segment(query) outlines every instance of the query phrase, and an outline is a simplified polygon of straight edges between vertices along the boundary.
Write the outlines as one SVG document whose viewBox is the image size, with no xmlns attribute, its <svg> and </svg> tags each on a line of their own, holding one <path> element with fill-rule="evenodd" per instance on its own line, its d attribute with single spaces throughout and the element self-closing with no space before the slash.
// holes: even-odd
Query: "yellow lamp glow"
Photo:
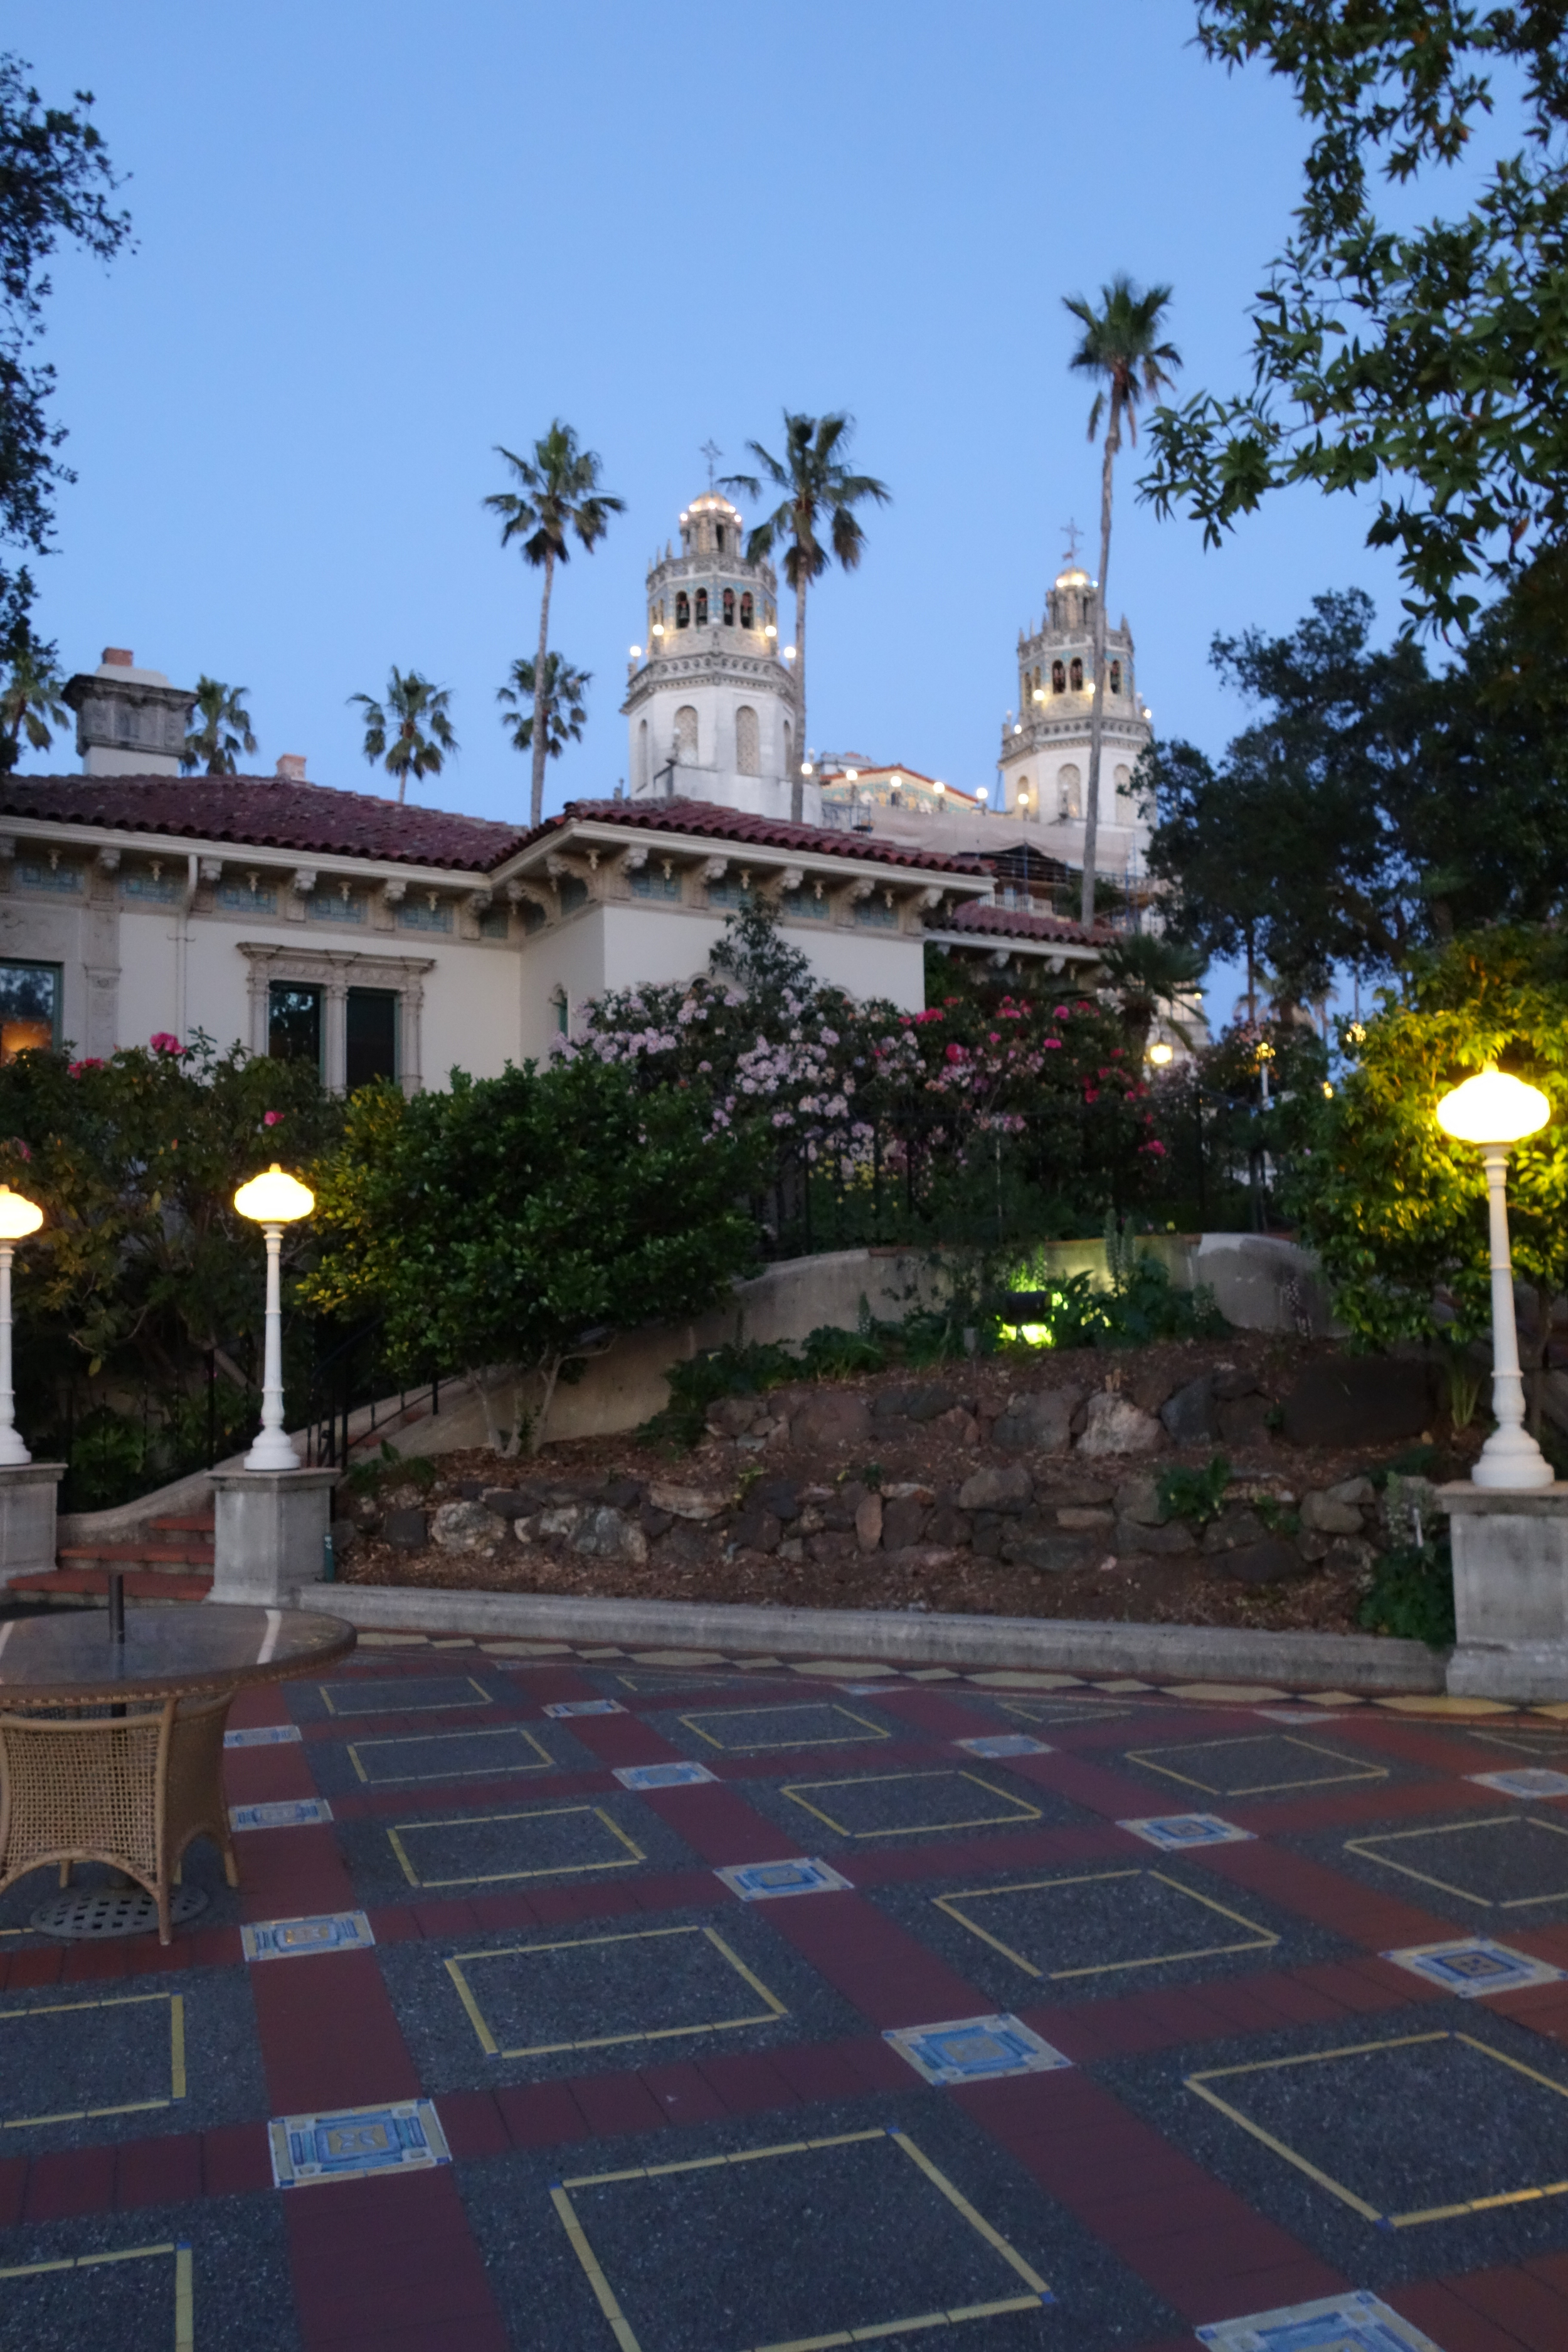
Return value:
<svg viewBox="0 0 1568 2352">
<path fill-rule="evenodd" d="M 1162 1067 L 1169 1064 L 1173 1058 L 1173 1049 L 1168 1041 L 1157 1040 L 1149 1046 L 1147 1057 L 1152 1065 Z"/>
<path fill-rule="evenodd" d="M 1435 1114 L 1443 1130 L 1457 1139 L 1474 1144 L 1512 1144 L 1539 1130 L 1550 1119 L 1551 1105 L 1543 1092 L 1492 1067 L 1483 1071 L 1443 1097 Z"/>
<path fill-rule="evenodd" d="M 314 1208 L 314 1193 L 274 1162 L 267 1171 L 237 1190 L 233 1203 L 239 1213 L 260 1223 L 287 1223 L 309 1214 Z"/>
<path fill-rule="evenodd" d="M 629 648 L 629 655 L 631 658 L 636 659 L 641 657 L 642 650 L 641 646 L 633 644 Z"/>
<path fill-rule="evenodd" d="M 37 1231 L 44 1222 L 43 1211 L 35 1203 L 0 1183 L 0 1242 L 14 1243 Z"/>
</svg>

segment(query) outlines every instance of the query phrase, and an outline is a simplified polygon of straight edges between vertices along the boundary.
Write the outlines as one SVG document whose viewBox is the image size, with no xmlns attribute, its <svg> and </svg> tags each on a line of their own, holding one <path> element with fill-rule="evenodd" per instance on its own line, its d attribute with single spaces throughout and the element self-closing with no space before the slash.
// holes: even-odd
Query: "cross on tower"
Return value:
<svg viewBox="0 0 1568 2352">
<path fill-rule="evenodd" d="M 1063 528 L 1068 542 L 1064 562 L 1070 567 L 1077 564 L 1080 532 L 1075 521 L 1070 520 Z"/>
<path fill-rule="evenodd" d="M 710 493 L 715 489 L 715 466 L 724 453 L 710 438 L 700 446 L 700 453 L 708 460 L 709 488 Z"/>
</svg>

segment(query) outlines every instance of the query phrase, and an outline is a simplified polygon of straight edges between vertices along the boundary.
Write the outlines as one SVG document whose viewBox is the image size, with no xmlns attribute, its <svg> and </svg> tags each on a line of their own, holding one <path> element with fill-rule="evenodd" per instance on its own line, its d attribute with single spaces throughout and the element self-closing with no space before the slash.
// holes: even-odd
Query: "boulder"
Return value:
<svg viewBox="0 0 1568 2352">
<path fill-rule="evenodd" d="M 780 1519 L 771 1512 L 749 1507 L 734 1526 L 731 1538 L 738 1548 L 770 1553 L 778 1549 L 783 1532 Z"/>
<path fill-rule="evenodd" d="M 647 1542 L 638 1523 L 610 1505 L 598 1505 L 583 1509 L 571 1539 L 571 1549 L 579 1554 L 638 1565 L 647 1561 Z"/>
<path fill-rule="evenodd" d="M 1325 1490 L 1330 1499 L 1337 1503 L 1357 1506 L 1372 1505 L 1376 1501 L 1376 1491 L 1370 1478 L 1363 1475 L 1356 1475 L 1338 1483 Z"/>
<path fill-rule="evenodd" d="M 363 1531 L 356 1520 L 344 1517 L 334 1517 L 331 1523 L 330 1533 L 333 1548 L 334 1558 L 341 1558 L 361 1538 Z"/>
<path fill-rule="evenodd" d="M 745 1498 L 747 1510 L 771 1513 L 786 1524 L 798 1516 L 799 1504 L 795 1482 L 781 1478 L 764 1478 L 756 1482 L 749 1490 Z"/>
<path fill-rule="evenodd" d="M 1196 1548 L 1192 1528 L 1179 1520 L 1162 1525 L 1152 1525 L 1128 1518 L 1116 1523 L 1114 1548 L 1119 1555 L 1168 1556 L 1189 1552 Z"/>
<path fill-rule="evenodd" d="M 430 1538 L 438 1548 L 450 1552 L 468 1552 L 487 1549 L 504 1539 L 508 1532 L 508 1522 L 487 1509 L 480 1501 L 464 1498 L 439 1506 L 430 1519 Z"/>
<path fill-rule="evenodd" d="M 1295 1546 L 1280 1538 L 1266 1537 L 1261 1540 L 1216 1555 L 1207 1563 L 1211 1570 L 1229 1580 L 1258 1585 L 1273 1583 L 1309 1572 L 1309 1565 Z"/>
<path fill-rule="evenodd" d="M 709 1430 L 717 1435 L 732 1438 L 744 1434 L 765 1412 L 764 1402 L 759 1395 L 720 1397 L 709 1407 L 706 1418 Z"/>
<path fill-rule="evenodd" d="M 1300 1504 L 1300 1517 L 1303 1529 L 1326 1536 L 1359 1536 L 1362 1529 L 1362 1513 L 1354 1504 L 1337 1500 L 1331 1491 L 1307 1492 Z"/>
<path fill-rule="evenodd" d="M 1132 1401 L 1142 1411 L 1159 1414 L 1177 1386 L 1169 1370 L 1157 1366 L 1134 1364 L 1128 1390 Z"/>
<path fill-rule="evenodd" d="M 1115 1510 L 1121 1517 L 1149 1527 L 1164 1525 L 1169 1514 L 1161 1498 L 1157 1480 L 1145 1475 L 1123 1481 L 1116 1489 L 1114 1498 Z"/>
<path fill-rule="evenodd" d="M 1246 1368 L 1229 1364 L 1215 1367 L 1213 1378 L 1214 1394 L 1221 1403 L 1236 1402 L 1258 1392 L 1259 1383 L 1256 1375 Z"/>
<path fill-rule="evenodd" d="M 1027 1471 L 1019 1465 L 977 1470 L 960 1487 L 957 1503 L 962 1510 L 1016 1514 L 1026 1509 L 1033 1499 L 1033 1484 Z"/>
<path fill-rule="evenodd" d="M 866 1397 L 854 1391 L 823 1390 L 813 1393 L 791 1418 L 789 1441 L 798 1449 L 832 1454 L 868 1443 L 872 1433 L 872 1415 Z"/>
<path fill-rule="evenodd" d="M 1085 1427 L 1077 1445 L 1079 1454 L 1096 1455 L 1141 1454 L 1152 1451 L 1163 1443 L 1163 1432 L 1159 1422 L 1116 1391 L 1101 1391 L 1089 1400 Z"/>
<path fill-rule="evenodd" d="M 426 1511 L 408 1507 L 400 1507 L 388 1511 L 384 1525 L 384 1536 L 388 1544 L 400 1550 L 418 1551 L 426 1549 L 429 1541 L 429 1522 Z"/>
<path fill-rule="evenodd" d="M 1033 1534 L 1005 1537 L 1001 1547 L 1002 1557 L 1012 1565 L 1021 1565 L 1047 1574 L 1068 1573 L 1088 1566 L 1103 1554 L 1101 1544 L 1086 1542 L 1083 1538 L 1061 1534 Z"/>
<path fill-rule="evenodd" d="M 920 1543 L 925 1531 L 928 1518 L 928 1506 L 915 1494 L 884 1499 L 881 1541 L 888 1551 L 902 1550 Z"/>
<path fill-rule="evenodd" d="M 1222 1442 L 1233 1446 L 1256 1446 L 1268 1444 L 1273 1433 L 1269 1426 L 1268 1416 L 1272 1408 L 1268 1399 L 1255 1391 L 1240 1398 L 1220 1402 L 1217 1414 Z"/>
<path fill-rule="evenodd" d="M 1210 1522 L 1203 1530 L 1202 1548 L 1205 1554 L 1215 1556 L 1252 1546 L 1268 1537 L 1270 1530 L 1256 1512 L 1245 1507 L 1225 1509 L 1218 1518 Z"/>
<path fill-rule="evenodd" d="M 879 1548 L 882 1540 L 884 1508 L 881 1495 L 873 1492 L 864 1496 L 856 1507 L 854 1522 L 857 1543 L 861 1552 L 872 1552 Z"/>
<path fill-rule="evenodd" d="M 1049 1453 L 1066 1453 L 1069 1448 L 1073 1416 L 1081 1400 L 1081 1391 L 1071 1389 L 1049 1389 L 1012 1397 L 1006 1409 L 992 1426 L 991 1442 L 1000 1450 L 1013 1452 L 1027 1450 Z"/>
<path fill-rule="evenodd" d="M 646 1537 L 651 1541 L 655 1541 L 666 1535 L 676 1523 L 671 1514 L 645 1504 L 638 1515 L 638 1522 Z"/>
<path fill-rule="evenodd" d="M 492 1488 L 484 1491 L 480 1497 L 486 1508 L 498 1517 L 510 1521 L 539 1507 L 540 1497 L 537 1493 L 522 1487 Z"/>
<path fill-rule="evenodd" d="M 953 1554 L 950 1549 L 930 1544 L 919 1544 L 884 1552 L 882 1564 L 890 1573 L 915 1576 L 937 1573 L 952 1565 Z"/>
<path fill-rule="evenodd" d="M 1378 1555 L 1372 1545 L 1362 1538 L 1342 1537 L 1330 1543 L 1323 1564 L 1329 1570 L 1352 1570 L 1363 1577 L 1370 1572 Z"/>
<path fill-rule="evenodd" d="M 900 1417 L 918 1423 L 931 1421 L 956 1409 L 963 1409 L 952 1391 L 944 1386 L 926 1384 L 883 1391 L 877 1395 L 871 1408 L 873 1418 Z"/>
<path fill-rule="evenodd" d="M 1416 1438 L 1428 1424 L 1433 1410 L 1432 1370 L 1423 1360 L 1334 1355 L 1321 1359 L 1305 1367 L 1283 1403 L 1283 1434 L 1289 1443 L 1301 1446 L 1371 1448 Z"/>
<path fill-rule="evenodd" d="M 967 1546 L 972 1539 L 973 1530 L 969 1517 L 953 1505 L 942 1505 L 933 1510 L 926 1520 L 924 1533 L 928 1544 L 950 1549 Z"/>
<path fill-rule="evenodd" d="M 1219 1435 L 1212 1376 L 1205 1372 L 1179 1387 L 1160 1409 L 1160 1418 L 1173 1446 L 1184 1447 L 1213 1444 Z"/>
<path fill-rule="evenodd" d="M 702 1523 L 716 1517 L 726 1507 L 731 1497 L 721 1490 L 701 1489 L 656 1481 L 650 1486 L 648 1498 L 656 1509 L 668 1512 L 672 1517 Z"/>
<path fill-rule="evenodd" d="M 1111 1509 L 1102 1507 L 1064 1506 L 1057 1510 L 1057 1525 L 1060 1529 L 1085 1532 L 1100 1529 L 1108 1530 L 1115 1525 L 1115 1515 Z"/>
</svg>

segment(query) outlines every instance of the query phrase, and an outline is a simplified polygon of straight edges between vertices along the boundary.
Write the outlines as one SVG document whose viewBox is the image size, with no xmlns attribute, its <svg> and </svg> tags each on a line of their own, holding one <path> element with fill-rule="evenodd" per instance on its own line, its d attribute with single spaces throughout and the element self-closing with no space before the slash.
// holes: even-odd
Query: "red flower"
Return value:
<svg viewBox="0 0 1568 2352">
<path fill-rule="evenodd" d="M 185 1050 L 176 1036 L 170 1033 L 161 1032 L 153 1034 L 149 1041 L 150 1051 L 173 1057 L 182 1056 Z"/>
<path fill-rule="evenodd" d="M 268 1110 L 263 1116 L 263 1125 L 269 1128 L 278 1124 L 283 1119 L 284 1114 L 274 1110 Z"/>
</svg>

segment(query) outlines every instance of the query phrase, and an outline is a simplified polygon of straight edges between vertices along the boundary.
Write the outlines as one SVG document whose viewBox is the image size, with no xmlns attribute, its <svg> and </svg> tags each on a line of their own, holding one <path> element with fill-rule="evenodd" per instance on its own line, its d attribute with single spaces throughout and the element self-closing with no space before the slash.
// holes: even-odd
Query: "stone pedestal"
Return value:
<svg viewBox="0 0 1568 2352">
<path fill-rule="evenodd" d="M 289 1606 L 298 1589 L 322 1580 L 331 1493 L 339 1474 L 331 1468 L 269 1471 L 223 1470 L 211 1474 L 216 1503 L 215 1575 L 211 1598 L 216 1601 L 272 1606 Z"/>
<path fill-rule="evenodd" d="M 52 1571 L 57 1564 L 57 1488 L 67 1466 L 62 1463 L 34 1463 L 0 1466 L 0 1588 L 19 1577 Z"/>
<path fill-rule="evenodd" d="M 1479 1488 L 1467 1481 L 1447 1484 L 1437 1491 L 1450 1519 L 1458 1639 L 1447 1675 L 1450 1694 L 1526 1703 L 1568 1700 L 1568 1483 L 1530 1490 Z"/>
</svg>

